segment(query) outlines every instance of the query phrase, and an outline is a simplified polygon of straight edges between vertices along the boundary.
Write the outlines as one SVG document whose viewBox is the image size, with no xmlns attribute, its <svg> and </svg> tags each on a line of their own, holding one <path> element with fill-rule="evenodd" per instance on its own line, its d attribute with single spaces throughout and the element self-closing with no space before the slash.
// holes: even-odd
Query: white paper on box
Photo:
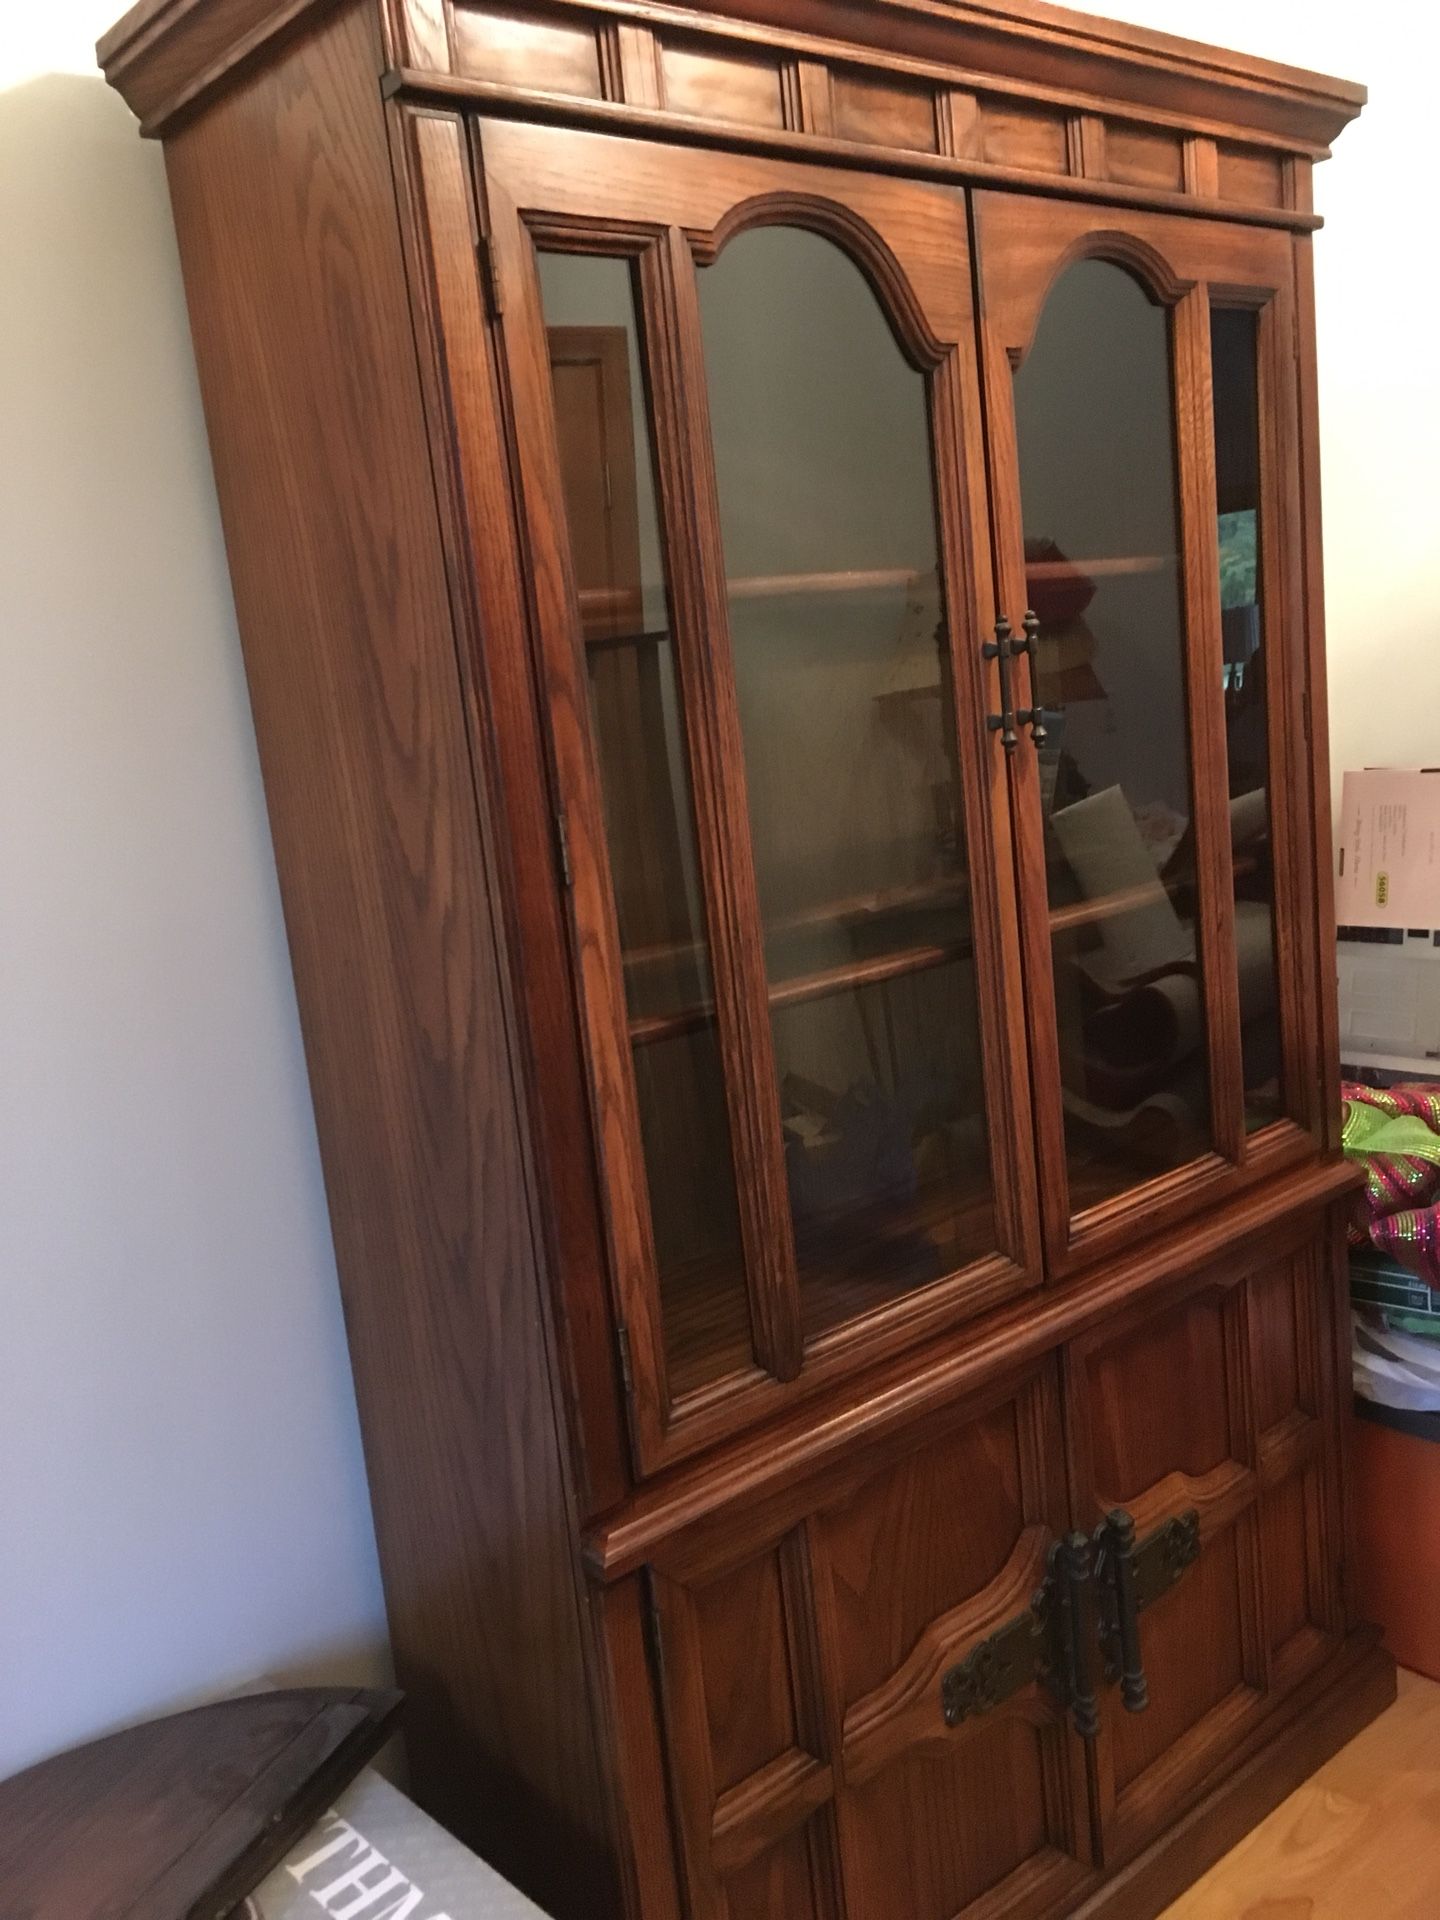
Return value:
<svg viewBox="0 0 1440 1920">
<path fill-rule="evenodd" d="M 1341 926 L 1430 929 L 1440 925 L 1440 772 L 1386 769 L 1345 773 L 1338 836 L 1336 918 Z"/>
<path fill-rule="evenodd" d="M 373 1770 L 367 1770 L 338 1798 L 335 1805 L 235 1911 L 233 1920 L 544 1920 L 543 1913 Z"/>
</svg>

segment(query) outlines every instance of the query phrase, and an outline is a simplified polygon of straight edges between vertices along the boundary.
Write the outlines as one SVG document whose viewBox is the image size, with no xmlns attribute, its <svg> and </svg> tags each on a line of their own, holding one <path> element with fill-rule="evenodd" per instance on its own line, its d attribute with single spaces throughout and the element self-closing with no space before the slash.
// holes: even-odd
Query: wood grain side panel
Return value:
<svg viewBox="0 0 1440 1920">
<path fill-rule="evenodd" d="M 170 180 L 307 1047 L 399 1673 L 410 1698 L 413 1773 L 422 1800 L 557 1914 L 602 1913 L 611 1899 L 602 1787 L 589 1711 L 585 1645 L 525 1158 L 488 825 L 477 805 L 376 71 L 375 23 L 355 7 L 333 15 L 169 144 Z"/>
<path fill-rule="evenodd" d="M 573 1413 L 573 1459 L 578 1503 L 587 1516 L 615 1504 L 630 1480 L 591 1137 L 576 1025 L 567 931 L 556 876 L 547 766 L 532 678 L 520 550 L 509 487 L 508 433 L 498 381 L 494 327 L 487 317 L 474 247 L 469 152 L 459 118 L 392 107 L 400 122 L 395 155 L 408 191 L 414 301 L 434 453 L 442 485 L 443 521 L 455 595 L 463 607 L 467 646 L 462 655 L 476 738 L 489 744 L 477 757 L 491 781 L 506 904 L 512 972 L 528 1049 L 530 1108 L 540 1132 L 542 1224 L 554 1247 L 556 1318 Z"/>
</svg>

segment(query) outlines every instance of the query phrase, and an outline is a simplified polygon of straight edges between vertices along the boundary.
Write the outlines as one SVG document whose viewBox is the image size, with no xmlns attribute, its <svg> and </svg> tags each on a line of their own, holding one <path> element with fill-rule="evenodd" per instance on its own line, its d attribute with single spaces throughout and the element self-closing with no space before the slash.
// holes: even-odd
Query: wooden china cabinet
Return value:
<svg viewBox="0 0 1440 1920">
<path fill-rule="evenodd" d="M 1343 1291 L 1311 266 L 1311 168 L 1365 97 L 1350 84 L 1020 0 L 732 0 L 715 12 L 636 0 L 146 0 L 100 43 L 105 72 L 164 145 L 302 1010 L 417 1790 L 425 1802 L 564 1920 L 944 1920 L 1152 1914 L 1393 1694 L 1393 1671 L 1352 1602 L 1344 1440 L 1348 1326 Z"/>
</svg>

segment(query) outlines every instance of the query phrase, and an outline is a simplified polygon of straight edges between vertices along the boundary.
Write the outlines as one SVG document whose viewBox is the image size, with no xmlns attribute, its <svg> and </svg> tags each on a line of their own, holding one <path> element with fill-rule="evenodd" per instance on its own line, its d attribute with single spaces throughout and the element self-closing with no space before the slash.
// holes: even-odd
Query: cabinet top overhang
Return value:
<svg viewBox="0 0 1440 1920">
<path fill-rule="evenodd" d="M 1310 225 L 1307 160 L 1324 158 L 1332 138 L 1365 104 L 1364 86 L 1033 0 L 731 0 L 708 11 L 640 0 L 350 0 L 375 11 L 377 64 L 392 90 L 429 91 L 495 111 L 526 111 L 636 131 L 764 144 L 806 144 L 866 163 L 866 147 L 944 164 L 934 170 L 1000 176 L 984 121 L 1037 108 L 1050 113 L 1069 154 L 1060 174 L 1126 181 L 1142 194 L 1164 188 L 1166 160 L 1141 150 L 1150 130 L 1167 134 L 1177 149 L 1175 193 L 1252 203 L 1252 217 L 1288 213 L 1291 225 Z M 165 134 L 317 16 L 334 11 L 335 0 L 140 0 L 98 41 L 97 60 L 149 134 Z M 1212 156 L 1189 154 L 1196 142 L 1303 165 L 1304 187 L 1288 174 L 1272 203 L 1258 176 L 1230 195 L 1216 188 Z M 1102 174 L 1097 156 L 1107 128 L 1126 155 Z M 851 112 L 846 88 L 863 96 Z"/>
</svg>

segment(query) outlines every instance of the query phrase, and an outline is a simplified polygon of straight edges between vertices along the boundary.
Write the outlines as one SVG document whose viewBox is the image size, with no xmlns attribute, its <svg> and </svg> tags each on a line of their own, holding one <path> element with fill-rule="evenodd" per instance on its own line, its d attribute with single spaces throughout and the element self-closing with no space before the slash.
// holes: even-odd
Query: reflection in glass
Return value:
<svg viewBox="0 0 1440 1920">
<path fill-rule="evenodd" d="M 1274 883 L 1270 839 L 1268 727 L 1260 549 L 1260 449 L 1258 387 L 1258 315 L 1252 310 L 1214 308 L 1211 315 L 1212 363 L 1227 750 L 1235 888 L 1235 927 L 1242 1029 L 1242 1065 L 1247 1129 L 1254 1131 L 1282 1115 L 1274 930 Z"/>
<path fill-rule="evenodd" d="M 995 1245 L 949 657 L 943 629 L 925 382 L 905 361 L 872 292 L 853 262 L 828 241 L 792 228 L 743 233 L 698 277 L 755 865 L 762 913 L 785 1154 L 807 1337 L 962 1266 Z"/>
<path fill-rule="evenodd" d="M 1168 318 L 1123 268 L 1087 260 L 1070 267 L 1049 295 L 1032 348 L 1014 378 L 1028 595 L 1041 623 L 1038 696 L 1047 711 L 1048 742 L 1040 754 L 1053 966 L 1072 1213 L 1080 1211 L 1210 1149 L 1210 1114 L 1205 1022 L 1197 943 L 1190 751 L 1185 700 L 1182 597 Z"/>
<path fill-rule="evenodd" d="M 588 675 L 592 725 L 599 768 L 659 1277 L 671 1391 L 676 1397 L 753 1364 L 727 1114 L 713 1027 L 702 1014 L 712 995 L 683 733 L 670 633 L 632 279 L 626 261 L 541 252 L 539 266 L 551 360 L 556 429 Z"/>
</svg>

